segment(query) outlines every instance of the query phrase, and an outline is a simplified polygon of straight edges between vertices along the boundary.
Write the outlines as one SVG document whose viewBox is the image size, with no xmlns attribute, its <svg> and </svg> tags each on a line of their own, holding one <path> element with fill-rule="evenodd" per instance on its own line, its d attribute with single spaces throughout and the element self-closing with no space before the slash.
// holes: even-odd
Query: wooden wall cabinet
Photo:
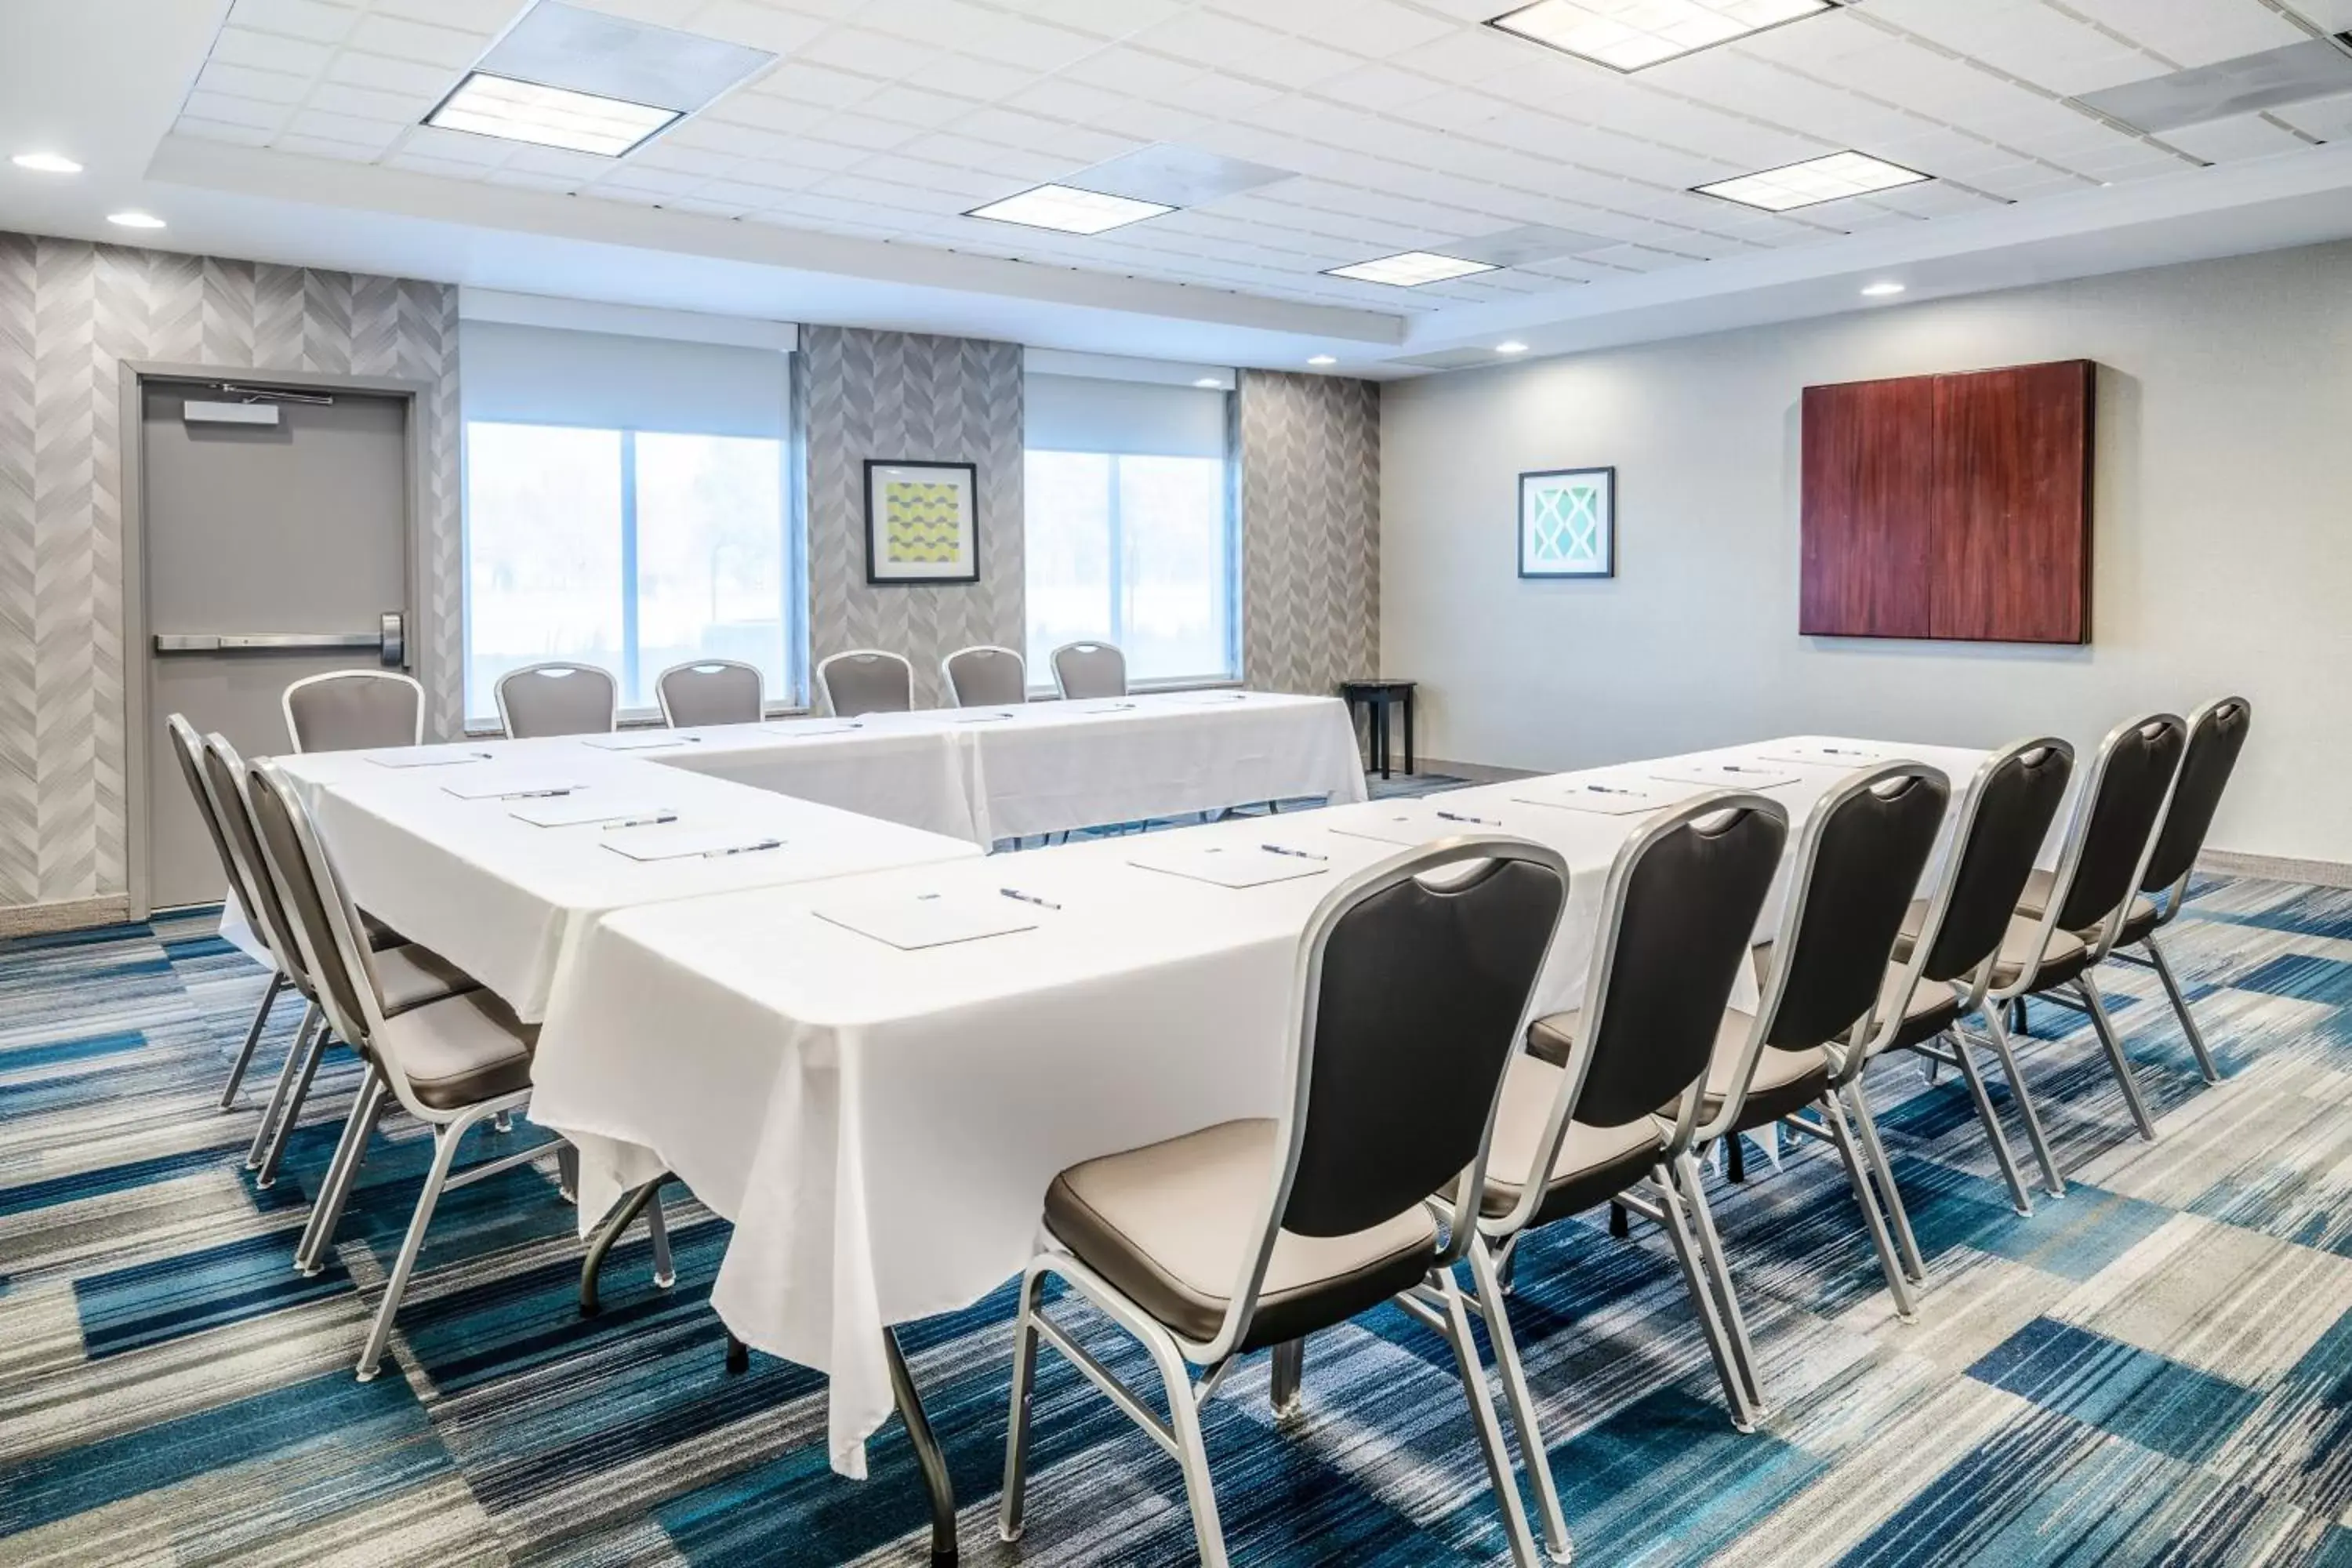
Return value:
<svg viewBox="0 0 2352 1568">
<path fill-rule="evenodd" d="M 2087 360 L 1997 370 L 1808 387 L 1802 401 L 1802 552 L 1801 631 L 1803 635 L 2074 644 L 2089 641 L 2092 474 L 2095 365 Z"/>
</svg>

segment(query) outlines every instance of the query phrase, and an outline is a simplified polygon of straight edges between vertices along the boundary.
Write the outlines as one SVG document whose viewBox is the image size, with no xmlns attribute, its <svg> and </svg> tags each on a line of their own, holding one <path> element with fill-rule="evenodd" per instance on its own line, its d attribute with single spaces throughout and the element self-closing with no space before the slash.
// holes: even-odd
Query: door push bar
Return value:
<svg viewBox="0 0 2352 1568">
<path fill-rule="evenodd" d="M 406 663 L 404 617 L 400 612 L 384 612 L 374 633 L 156 633 L 152 638 L 154 652 L 160 655 L 201 653 L 264 652 L 330 652 L 349 649 L 375 648 L 382 667 L 397 669 Z"/>
</svg>

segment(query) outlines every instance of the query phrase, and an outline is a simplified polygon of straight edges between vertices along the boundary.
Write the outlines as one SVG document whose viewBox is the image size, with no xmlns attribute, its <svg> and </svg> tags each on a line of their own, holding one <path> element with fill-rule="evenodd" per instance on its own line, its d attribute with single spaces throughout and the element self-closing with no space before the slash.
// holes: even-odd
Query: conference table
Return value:
<svg viewBox="0 0 2352 1568">
<path fill-rule="evenodd" d="M 595 923 L 549 1011 L 535 1060 L 532 1115 L 579 1148 L 583 1230 L 615 1202 L 670 1172 L 735 1227 L 712 1297 L 735 1338 L 829 1374 L 828 1456 L 840 1474 L 865 1474 L 865 1441 L 909 1394 L 888 1329 L 974 1303 L 1025 1266 L 1052 1176 L 1072 1163 L 1279 1108 L 1295 948 L 1317 903 L 1348 875 L 1412 846 L 1462 834 L 1514 833 L 1556 847 L 1570 866 L 1570 898 L 1535 995 L 1541 1013 L 1580 1005 L 1611 860 L 1648 814 L 1717 788 L 1752 788 L 1785 805 L 1795 826 L 1838 781 L 1876 759 L 1916 758 L 1950 775 L 1956 805 L 1982 752 L 1830 737 L 1800 738 L 1283 816 L 1257 816 L 982 859 L 941 859 L 819 883 L 763 888 L 618 911 Z M 1754 976 L 1743 971 L 1733 1005 L 1757 1006 Z M 1769 940 L 1781 901 L 1777 887 L 1756 936 Z M 1929 876 L 1949 853 L 1950 815 Z"/>
</svg>

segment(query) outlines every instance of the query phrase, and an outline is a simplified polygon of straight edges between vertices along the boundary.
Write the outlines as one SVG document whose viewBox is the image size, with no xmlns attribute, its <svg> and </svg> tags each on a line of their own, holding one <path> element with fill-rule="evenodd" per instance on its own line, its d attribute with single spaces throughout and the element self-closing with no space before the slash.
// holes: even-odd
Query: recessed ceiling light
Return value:
<svg viewBox="0 0 2352 1568">
<path fill-rule="evenodd" d="M 1906 285 L 1892 280 L 1873 283 L 1864 287 L 1861 291 L 1866 298 L 1884 298 L 1900 295 L 1906 291 Z"/>
<path fill-rule="evenodd" d="M 110 215 L 108 221 L 117 226 L 137 229 L 160 229 L 166 226 L 164 220 L 142 211 L 124 211 Z"/>
<path fill-rule="evenodd" d="M 1502 354 L 1510 355 L 1523 353 L 1528 351 L 1528 344 L 1516 340 L 1510 340 L 1496 345 L 1496 352 Z"/>
<path fill-rule="evenodd" d="M 1406 288 L 1411 288 L 1496 269 L 1492 264 L 1423 251 L 1406 251 L 1360 263 L 1326 269 L 1329 275 Z"/>
<path fill-rule="evenodd" d="M 1214 377 L 1197 378 L 1192 384 L 1198 388 L 1222 390 L 1224 383 Z"/>
<path fill-rule="evenodd" d="M 14 156 L 11 161 L 15 166 L 32 172 L 59 174 L 74 174 L 83 172 L 83 165 L 75 161 L 58 154 L 45 153 L 31 153 Z"/>
<path fill-rule="evenodd" d="M 1533 4 L 1490 20 L 1489 26 L 1621 71 L 1632 72 L 1831 9 L 1834 0 L 1538 0 Z"/>
<path fill-rule="evenodd" d="M 1926 181 L 1928 175 L 1850 150 L 1771 170 L 1695 187 L 1697 192 L 1770 212 L 1780 212 Z"/>
<path fill-rule="evenodd" d="M 1311 366 L 1328 366 L 1338 363 L 1336 356 L 1328 354 L 1318 354 L 1309 357 L 1306 363 Z"/>
<path fill-rule="evenodd" d="M 624 154 L 681 117 L 679 110 L 549 86 L 474 70 L 425 120 L 426 126 L 614 158 Z"/>
<path fill-rule="evenodd" d="M 1081 235 L 1093 235 L 1175 211 L 1173 206 L 1049 183 L 966 212 L 965 216 Z"/>
</svg>

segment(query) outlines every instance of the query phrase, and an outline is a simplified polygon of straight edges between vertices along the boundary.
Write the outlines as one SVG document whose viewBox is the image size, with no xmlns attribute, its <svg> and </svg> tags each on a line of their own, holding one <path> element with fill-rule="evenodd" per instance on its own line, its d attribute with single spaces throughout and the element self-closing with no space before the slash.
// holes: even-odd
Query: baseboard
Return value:
<svg viewBox="0 0 2352 1568">
<path fill-rule="evenodd" d="M 2217 873 L 2352 889 L 2352 863 L 2258 855 L 2247 853 L 2209 849 L 2199 856 L 2199 867 Z"/>
<path fill-rule="evenodd" d="M 90 899 L 16 906 L 0 907 L 0 940 L 119 923 L 128 921 L 128 895 L 115 894 Z"/>
</svg>

